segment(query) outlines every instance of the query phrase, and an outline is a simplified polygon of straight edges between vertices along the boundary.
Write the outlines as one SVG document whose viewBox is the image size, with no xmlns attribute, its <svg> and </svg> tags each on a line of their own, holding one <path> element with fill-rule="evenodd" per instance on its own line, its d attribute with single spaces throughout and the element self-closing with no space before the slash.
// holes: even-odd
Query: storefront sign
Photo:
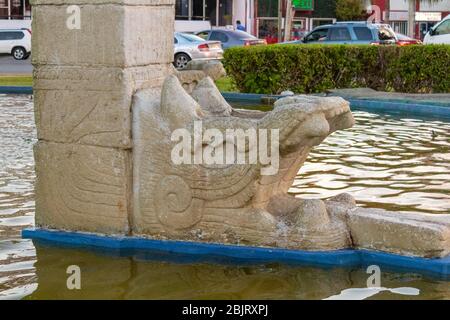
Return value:
<svg viewBox="0 0 450 320">
<path fill-rule="evenodd" d="M 415 16 L 415 20 L 418 21 L 439 21 L 442 19 L 442 15 L 441 12 L 416 12 Z"/>
<path fill-rule="evenodd" d="M 310 11 L 314 9 L 313 7 L 313 0 L 292 0 L 293 7 L 297 10 L 299 10 Z"/>
<path fill-rule="evenodd" d="M 407 21 L 408 19 L 408 12 L 406 11 L 391 11 L 389 14 L 389 20 L 392 21 Z"/>
</svg>

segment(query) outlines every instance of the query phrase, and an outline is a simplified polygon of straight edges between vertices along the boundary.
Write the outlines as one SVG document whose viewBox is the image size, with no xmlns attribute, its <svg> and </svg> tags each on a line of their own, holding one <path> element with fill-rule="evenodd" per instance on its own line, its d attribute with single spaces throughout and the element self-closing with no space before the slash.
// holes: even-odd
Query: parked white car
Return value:
<svg viewBox="0 0 450 320">
<path fill-rule="evenodd" d="M 28 58 L 31 53 L 31 30 L 27 29 L 0 29 L 0 54 L 8 54 L 12 55 L 14 59 L 19 60 L 24 60 Z"/>
<path fill-rule="evenodd" d="M 425 44 L 450 44 L 450 15 L 449 15 L 433 27 L 426 35 L 423 42 Z"/>
</svg>

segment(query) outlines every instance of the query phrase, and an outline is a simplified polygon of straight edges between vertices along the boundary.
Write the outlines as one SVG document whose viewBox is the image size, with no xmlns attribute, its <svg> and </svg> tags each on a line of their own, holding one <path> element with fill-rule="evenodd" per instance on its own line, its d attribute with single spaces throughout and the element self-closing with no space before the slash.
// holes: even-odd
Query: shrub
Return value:
<svg viewBox="0 0 450 320">
<path fill-rule="evenodd" d="M 327 89 L 340 88 L 367 87 L 383 91 L 393 91 L 413 93 L 450 92 L 450 45 L 404 46 L 336 45 L 273 45 L 271 46 L 237 47 L 225 50 L 224 64 L 227 71 L 240 91 L 244 92 L 274 94 L 287 90 L 291 90 L 297 93 L 315 93 L 322 92 Z"/>
</svg>

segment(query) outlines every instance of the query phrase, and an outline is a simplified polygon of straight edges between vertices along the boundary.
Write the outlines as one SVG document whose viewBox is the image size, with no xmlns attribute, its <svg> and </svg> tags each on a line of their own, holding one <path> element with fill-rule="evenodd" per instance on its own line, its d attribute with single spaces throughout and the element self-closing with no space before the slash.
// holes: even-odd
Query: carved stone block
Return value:
<svg viewBox="0 0 450 320">
<path fill-rule="evenodd" d="M 114 66 L 118 67 L 141 66 L 151 64 L 166 64 L 173 61 L 173 5 L 115 5 L 111 4 L 99 5 L 80 4 L 80 28 L 68 28 L 67 23 L 70 19 L 71 14 L 67 12 L 67 3 L 60 5 L 40 5 L 33 7 L 33 18 L 32 25 L 33 31 L 32 44 L 33 50 L 32 61 L 34 65 L 55 65 Z"/>
<path fill-rule="evenodd" d="M 123 148 L 131 148 L 131 110 L 132 95 L 135 90 L 144 87 L 160 86 L 163 81 L 167 67 L 163 66 L 149 65 L 151 66 L 121 69 L 117 68 L 50 67 L 38 67 L 34 72 L 35 109 L 38 138 L 48 141 L 74 143 Z"/>
<path fill-rule="evenodd" d="M 450 215 L 438 215 L 391 212 L 379 209 L 366 209 L 360 208 L 358 209 L 349 211 L 349 218 L 348 222 L 353 241 L 355 247 L 396 253 L 406 255 L 429 257 L 443 257 L 450 254 Z"/>
<path fill-rule="evenodd" d="M 337 217 L 330 215 L 324 203 L 319 200 L 302 200 L 291 197 L 286 194 L 299 168 L 305 160 L 311 146 L 318 144 L 333 131 L 349 127 L 354 123 L 347 102 L 338 98 L 326 99 L 303 97 L 282 100 L 272 113 L 261 114 L 259 119 L 242 114 L 234 116 L 233 110 L 221 96 L 209 78 L 202 80 L 193 93 L 197 101 L 185 91 L 176 76 L 168 76 L 162 89 L 142 90 L 135 95 L 133 106 L 133 234 L 165 239 L 177 239 L 317 250 L 338 249 L 350 246 L 350 240 L 345 223 Z M 208 165 L 191 163 L 175 164 L 171 155 L 175 142 L 171 140 L 171 135 L 175 129 L 184 129 L 191 133 L 194 121 L 201 121 L 205 129 L 212 128 L 225 132 L 226 129 L 280 129 L 280 139 L 281 163 L 279 172 L 267 177 L 261 174 L 265 165 L 259 162 L 242 164 Z"/>
<path fill-rule="evenodd" d="M 131 180 L 131 155 L 129 151 L 111 148 L 88 146 L 77 144 L 70 144 L 52 143 L 40 141 L 35 146 L 36 175 L 36 225 L 40 227 L 70 230 L 79 230 L 111 234 L 127 234 L 129 230 L 129 216 Z"/>
</svg>

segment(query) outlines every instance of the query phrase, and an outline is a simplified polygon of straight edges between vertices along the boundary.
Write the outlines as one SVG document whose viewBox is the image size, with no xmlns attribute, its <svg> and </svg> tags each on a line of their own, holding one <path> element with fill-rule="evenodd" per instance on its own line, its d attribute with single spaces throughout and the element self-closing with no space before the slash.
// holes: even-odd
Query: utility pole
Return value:
<svg viewBox="0 0 450 320">
<path fill-rule="evenodd" d="M 390 24 L 390 0 L 385 0 L 385 14 L 384 21 L 386 24 Z"/>
<path fill-rule="evenodd" d="M 417 0 L 408 0 L 409 5 L 408 12 L 408 35 L 409 37 L 414 38 L 415 22 L 416 1 Z"/>
<path fill-rule="evenodd" d="M 284 41 L 290 41 L 291 39 L 292 22 L 293 18 L 292 0 L 286 0 L 286 9 L 285 28 Z"/>
<path fill-rule="evenodd" d="M 283 0 L 278 0 L 278 42 L 282 42 L 282 31 L 283 27 L 282 18 L 283 20 L 282 14 Z"/>
</svg>

